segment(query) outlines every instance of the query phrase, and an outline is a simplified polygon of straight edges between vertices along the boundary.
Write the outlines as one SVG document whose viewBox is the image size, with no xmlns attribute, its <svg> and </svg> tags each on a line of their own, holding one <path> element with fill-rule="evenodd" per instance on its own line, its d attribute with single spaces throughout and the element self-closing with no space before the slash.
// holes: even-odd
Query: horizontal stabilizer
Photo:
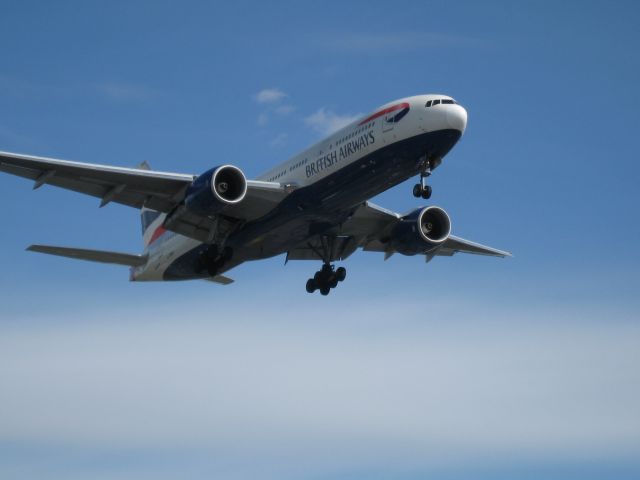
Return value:
<svg viewBox="0 0 640 480">
<path fill-rule="evenodd" d="M 107 251 L 73 248 L 52 246 L 40 245 L 31 245 L 26 250 L 31 251 L 76 259 L 135 267 L 144 265 L 147 260 L 146 256 Z"/>
</svg>

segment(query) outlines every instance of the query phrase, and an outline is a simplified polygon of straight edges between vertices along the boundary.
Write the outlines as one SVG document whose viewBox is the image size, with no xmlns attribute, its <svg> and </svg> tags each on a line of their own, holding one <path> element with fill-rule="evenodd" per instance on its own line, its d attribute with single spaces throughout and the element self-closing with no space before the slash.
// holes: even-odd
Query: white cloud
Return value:
<svg viewBox="0 0 640 480">
<path fill-rule="evenodd" d="M 231 321 L 226 313 L 217 318 L 208 304 L 124 310 L 99 316 L 93 312 L 77 312 L 77 321 L 50 317 L 40 327 L 28 322 L 15 322 L 0 335 L 2 397 L 0 445 L 17 441 L 73 451 L 86 448 L 99 452 L 115 448 L 135 458 L 138 452 L 154 452 L 163 460 L 147 468 L 160 475 L 171 457 L 186 451 L 201 452 L 202 458 L 224 459 L 225 478 L 323 478 L 335 472 L 440 468 L 507 458 L 529 461 L 590 458 L 619 459 L 640 456 L 640 371 L 636 366 L 640 327 L 634 323 L 599 324 L 584 318 L 562 318 L 556 311 L 540 312 L 540 319 L 505 312 L 493 319 L 451 318 L 436 303 L 429 308 L 430 321 L 422 315 L 422 307 L 395 303 L 392 317 L 384 301 L 359 306 L 358 318 L 327 319 L 325 310 L 306 309 L 302 318 L 297 310 L 265 318 L 264 309 L 244 304 Z M 398 318 L 421 318 L 421 322 L 399 323 Z M 330 304 L 336 310 L 348 306 L 346 301 Z"/>
<path fill-rule="evenodd" d="M 282 105 L 277 107 L 276 107 L 274 111 L 278 114 L 283 115 L 288 115 L 295 111 L 295 107 L 291 105 Z"/>
<path fill-rule="evenodd" d="M 278 147 L 286 144 L 287 138 L 288 140 L 288 135 L 285 133 L 280 133 L 274 138 L 270 141 L 270 146 L 274 147 Z"/>
<path fill-rule="evenodd" d="M 265 104 L 276 103 L 278 102 L 287 96 L 284 92 L 276 88 L 271 88 L 269 89 L 264 89 L 257 93 L 254 98 L 258 103 Z"/>
<path fill-rule="evenodd" d="M 317 132 L 326 135 L 328 135 L 340 129 L 356 120 L 362 116 L 362 114 L 358 114 L 352 115 L 348 114 L 340 115 L 323 107 L 304 119 L 305 124 Z"/>
<path fill-rule="evenodd" d="M 269 121 L 269 117 L 268 114 L 263 112 L 258 117 L 257 122 L 259 126 L 265 126 L 267 125 Z"/>
</svg>

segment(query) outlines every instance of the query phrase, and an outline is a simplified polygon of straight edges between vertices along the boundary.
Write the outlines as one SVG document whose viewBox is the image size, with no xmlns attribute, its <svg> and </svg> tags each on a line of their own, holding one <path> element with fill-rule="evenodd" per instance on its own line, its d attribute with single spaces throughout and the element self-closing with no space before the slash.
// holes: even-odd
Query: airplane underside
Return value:
<svg viewBox="0 0 640 480">
<path fill-rule="evenodd" d="M 269 258 L 287 252 L 306 240 L 324 234 L 334 226 L 346 220 L 357 206 L 368 199 L 418 174 L 425 159 L 438 159 L 437 165 L 456 143 L 462 134 L 453 128 L 426 133 L 383 147 L 317 182 L 294 191 L 274 210 L 262 218 L 246 224 L 236 233 L 228 238 L 225 245 L 234 252 L 230 258 L 216 268 L 217 273 L 223 273 L 246 261 Z M 207 278 L 210 274 L 202 268 L 201 259 L 210 246 L 206 244 L 201 244 L 174 260 L 163 273 L 163 280 L 170 281 Z"/>
</svg>

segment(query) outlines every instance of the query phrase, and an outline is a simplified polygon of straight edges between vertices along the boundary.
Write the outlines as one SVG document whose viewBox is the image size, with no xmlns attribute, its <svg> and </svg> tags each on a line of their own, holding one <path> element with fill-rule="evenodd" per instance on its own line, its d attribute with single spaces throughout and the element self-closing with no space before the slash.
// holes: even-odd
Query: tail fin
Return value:
<svg viewBox="0 0 640 480">
<path fill-rule="evenodd" d="M 141 219 L 143 242 L 145 252 L 151 243 L 152 243 L 165 232 L 165 230 L 162 225 L 165 217 L 165 215 L 160 212 L 143 207 L 141 211 Z"/>
<path fill-rule="evenodd" d="M 143 207 L 141 210 L 141 221 L 142 231 L 144 250 L 146 251 L 151 243 L 152 243 L 166 231 L 162 226 L 164 219 L 164 215 L 160 212 Z M 144 170 L 151 170 L 150 164 L 146 161 L 142 161 L 136 168 Z"/>
</svg>

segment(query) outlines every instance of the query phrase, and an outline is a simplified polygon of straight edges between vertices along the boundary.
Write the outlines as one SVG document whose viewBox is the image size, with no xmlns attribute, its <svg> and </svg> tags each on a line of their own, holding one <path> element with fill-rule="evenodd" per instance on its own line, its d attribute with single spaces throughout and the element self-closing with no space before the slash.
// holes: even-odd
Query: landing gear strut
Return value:
<svg viewBox="0 0 640 480">
<path fill-rule="evenodd" d="M 200 273 L 205 269 L 210 276 L 215 276 L 223 265 L 224 266 L 233 256 L 233 250 L 229 247 L 224 247 L 221 251 L 217 245 L 211 245 L 200 253 L 196 270 Z"/>
<path fill-rule="evenodd" d="M 431 162 L 426 160 L 420 170 L 420 183 L 414 185 L 413 189 L 413 193 L 414 197 L 418 198 L 429 199 L 432 194 L 432 187 L 426 184 L 426 180 L 431 174 Z"/>
<path fill-rule="evenodd" d="M 320 270 L 315 273 L 314 277 L 309 279 L 306 284 L 306 289 L 308 293 L 313 293 L 318 289 L 323 296 L 328 295 L 331 289 L 335 288 L 339 282 L 343 282 L 346 277 L 346 270 L 344 267 L 340 267 L 334 270 L 334 266 L 328 263 L 325 263 Z"/>
</svg>

